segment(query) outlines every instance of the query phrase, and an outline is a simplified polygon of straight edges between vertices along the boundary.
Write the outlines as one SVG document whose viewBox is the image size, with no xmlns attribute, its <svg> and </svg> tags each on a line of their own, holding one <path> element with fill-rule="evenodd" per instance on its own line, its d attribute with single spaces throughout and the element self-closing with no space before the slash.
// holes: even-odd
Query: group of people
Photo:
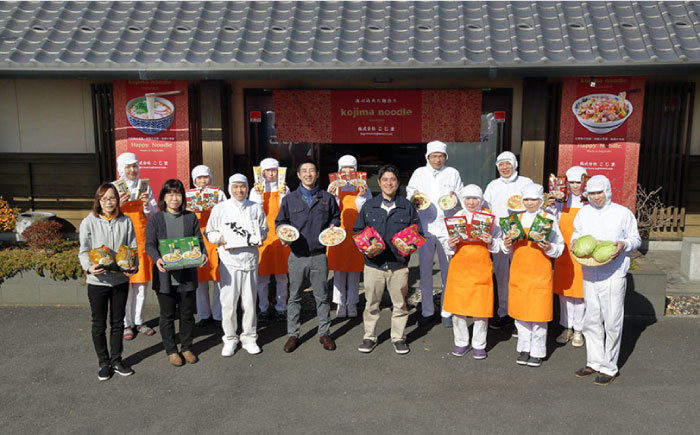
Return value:
<svg viewBox="0 0 700 435">
<path fill-rule="evenodd" d="M 221 355 L 230 358 L 240 346 L 250 354 L 258 354 L 257 321 L 286 321 L 288 336 L 282 350 L 292 353 L 300 344 L 301 295 L 309 282 L 315 299 L 319 342 L 329 352 L 337 347 L 331 335 L 331 292 L 328 286 L 328 271 L 333 270 L 332 302 L 337 305 L 336 318 L 357 317 L 361 273 L 366 301 L 363 314 L 364 334 L 358 351 L 369 354 L 377 346 L 377 325 L 383 291 L 387 289 L 392 303 L 390 340 L 397 355 L 410 352 L 406 337 L 409 258 L 389 242 L 395 234 L 414 224 L 425 242 L 419 249 L 421 308 L 417 323 L 420 328 L 436 320 L 454 331 L 454 356 L 486 359 L 487 331 L 515 325 L 517 364 L 538 368 L 546 356 L 547 325 L 553 318 L 553 293 L 559 294 L 562 331 L 555 342 L 587 347 L 587 364 L 574 373 L 578 378 L 596 374 L 595 384 L 607 385 L 615 379 L 624 311 L 625 276 L 630 264 L 629 253 L 641 243 L 632 211 L 613 202 L 609 179 L 600 175 L 589 178 L 583 191 L 584 168 L 572 167 L 566 172 L 570 194 L 560 202 L 545 195 L 543 187 L 518 174 L 515 154 L 502 152 L 495 161 L 499 176 L 483 190 L 474 183 L 464 186 L 457 169 L 447 166 L 447 144 L 435 140 L 427 144 L 426 164 L 415 171 L 406 188 L 407 197 L 399 195 L 399 170 L 389 163 L 378 170 L 379 195 L 372 196 L 366 184 L 319 187 L 320 170 L 313 160 L 303 160 L 295 170 L 301 184 L 292 192 L 278 177 L 279 162 L 271 157 L 261 161 L 262 181 L 250 188 L 246 176 L 237 173 L 229 178 L 227 193 L 212 210 L 196 213 L 186 209 L 185 188 L 181 180 L 166 180 L 156 201 L 150 189 L 139 197 L 120 196 L 111 182 L 99 186 L 92 211 L 80 225 L 80 261 L 87 274 L 88 294 L 92 310 L 92 335 L 99 362 L 98 378 L 105 381 L 114 373 L 127 376 L 134 372 L 121 358 L 122 339 L 133 338 L 134 333 L 154 334 L 142 321 L 146 282 L 152 280 L 160 308 L 159 328 L 169 362 L 176 366 L 198 362 L 192 347 L 195 310 L 200 319 L 221 319 L 223 345 Z M 158 244 L 159 239 L 197 236 L 205 262 L 198 268 L 166 271 Z M 538 216 L 554 221 L 549 238 L 538 242 L 510 238 L 496 223 L 510 214 L 506 200 L 518 193 L 525 209 L 517 215 L 526 235 Z M 110 274 L 90 263 L 88 250 L 104 245 L 115 252 L 122 243 L 139 250 L 137 269 Z M 580 266 L 570 252 L 577 238 L 587 235 L 616 243 L 612 261 L 599 267 Z M 444 218 L 463 215 L 469 224 L 477 211 L 494 214 L 496 224 L 474 242 L 449 235 Z M 244 222 L 258 228 L 262 242 L 257 246 L 226 248 L 225 227 Z M 384 251 L 374 256 L 363 255 L 351 237 L 370 226 L 387 242 Z M 118 157 L 119 176 L 135 188 L 139 175 L 137 156 L 127 152 Z M 318 238 L 323 229 L 342 227 L 348 236 L 338 246 L 325 247 Z M 434 304 L 432 271 L 436 253 L 440 267 L 442 290 L 440 308 Z M 211 170 L 202 164 L 192 170 L 193 186 L 202 187 L 212 184 Z M 275 228 L 291 224 L 300 235 L 293 243 L 278 238 Z M 338 160 L 338 172 L 358 171 L 356 158 L 347 154 Z M 455 194 L 461 207 L 445 210 L 438 206 L 439 197 Z M 429 197 L 429 206 L 418 210 L 409 199 L 418 193 Z M 273 276 L 276 290 L 274 309 L 269 306 L 268 289 Z M 175 318 L 180 315 L 180 349 L 175 340 Z M 106 312 L 110 311 L 110 349 L 106 339 Z M 240 299 L 242 322 L 239 335 L 236 310 Z M 214 281 L 214 299 L 209 301 L 209 282 Z M 467 317 L 474 318 L 471 337 Z M 494 292 L 498 297 L 494 317 Z"/>
</svg>

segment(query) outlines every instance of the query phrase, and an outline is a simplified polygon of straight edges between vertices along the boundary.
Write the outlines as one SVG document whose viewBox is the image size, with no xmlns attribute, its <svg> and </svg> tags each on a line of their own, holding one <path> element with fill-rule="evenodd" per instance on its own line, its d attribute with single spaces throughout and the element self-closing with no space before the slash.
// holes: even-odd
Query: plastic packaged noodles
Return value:
<svg viewBox="0 0 700 435">
<path fill-rule="evenodd" d="M 393 236 L 391 242 L 397 249 L 400 255 L 405 257 L 416 251 L 419 248 L 425 243 L 425 239 L 418 233 L 417 225 L 414 224 L 400 231 Z"/>
<path fill-rule="evenodd" d="M 506 217 L 500 219 L 499 224 L 505 235 L 513 241 L 522 240 L 526 239 L 526 236 L 517 214 L 513 213 Z"/>
<path fill-rule="evenodd" d="M 550 234 L 552 230 L 553 220 L 546 218 L 539 214 L 534 218 L 528 234 L 528 239 L 532 241 L 538 242 L 548 240 Z"/>
<path fill-rule="evenodd" d="M 372 226 L 368 226 L 361 232 L 353 236 L 353 240 L 360 251 L 369 258 L 377 256 L 386 249 L 386 245 L 382 238 L 379 234 Z"/>
</svg>

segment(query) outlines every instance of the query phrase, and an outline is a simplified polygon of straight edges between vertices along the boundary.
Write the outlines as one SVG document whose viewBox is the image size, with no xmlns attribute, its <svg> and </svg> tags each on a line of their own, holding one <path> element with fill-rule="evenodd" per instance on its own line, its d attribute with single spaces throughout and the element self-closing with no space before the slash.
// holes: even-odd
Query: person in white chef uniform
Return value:
<svg viewBox="0 0 700 435">
<path fill-rule="evenodd" d="M 610 263 L 595 267 L 583 266 L 583 280 L 585 311 L 583 325 L 587 357 L 586 365 L 573 374 L 580 378 L 598 373 L 594 381 L 598 385 L 607 385 L 613 382 L 618 373 L 617 363 L 620 349 L 624 316 L 624 302 L 626 290 L 626 275 L 630 265 L 630 253 L 641 245 L 641 241 L 635 216 L 629 209 L 612 201 L 612 191 L 609 179 L 602 175 L 595 175 L 588 180 L 586 188 L 588 195 L 589 205 L 582 207 L 574 221 L 574 230 L 570 245 L 574 246 L 577 239 L 586 235 L 590 235 L 599 240 L 616 242 L 616 250 Z"/>
<path fill-rule="evenodd" d="M 496 223 L 500 219 L 509 215 L 507 200 L 513 195 L 520 194 L 521 188 L 534 182 L 531 179 L 517 174 L 518 163 L 515 155 L 508 150 L 498 155 L 496 161 L 499 177 L 488 184 L 484 192 L 484 200 L 496 218 Z M 513 253 L 493 253 L 493 268 L 496 279 L 496 285 L 498 293 L 498 307 L 496 316 L 489 324 L 490 329 L 498 329 L 512 325 L 513 319 L 508 316 L 508 294 L 510 267 Z"/>
<path fill-rule="evenodd" d="M 454 168 L 445 165 L 448 158 L 447 145 L 440 141 L 432 141 L 427 144 L 426 157 L 426 165 L 415 170 L 410 179 L 406 191 L 406 197 L 410 199 L 418 192 L 427 195 L 431 203 L 427 209 L 418 212 L 425 233 L 426 243 L 419 249 L 420 281 L 422 312 L 418 319 L 418 326 L 424 326 L 433 321 L 435 313 L 433 298 L 433 267 L 436 250 L 441 272 L 441 288 L 444 301 L 444 290 L 448 274 L 449 262 L 443 247 L 437 237 L 447 235 L 444 218 L 456 214 L 456 206 L 451 210 L 442 210 L 438 205 L 438 199 L 445 195 L 454 194 L 462 189 L 463 185 L 459 172 Z M 452 314 L 442 310 L 441 317 L 443 326 L 452 328 Z"/>
<path fill-rule="evenodd" d="M 234 174 L 229 179 L 229 188 L 230 199 L 216 205 L 213 209 L 206 228 L 205 235 L 208 240 L 219 245 L 218 250 L 220 265 L 220 295 L 222 311 L 223 345 L 221 355 L 226 357 L 233 356 L 240 339 L 241 347 L 251 354 L 259 354 L 261 350 L 257 343 L 256 295 L 257 289 L 258 247 L 262 244 L 267 232 L 266 218 L 261 205 L 246 199 L 248 192 L 248 180 L 243 174 Z M 232 233 L 248 237 L 249 245 L 228 249 L 226 236 Z M 240 296 L 243 314 L 242 319 L 242 332 L 239 339 L 237 332 L 237 317 L 236 310 Z M 254 233 L 259 230 L 259 240 L 254 240 L 249 235 Z"/>
</svg>

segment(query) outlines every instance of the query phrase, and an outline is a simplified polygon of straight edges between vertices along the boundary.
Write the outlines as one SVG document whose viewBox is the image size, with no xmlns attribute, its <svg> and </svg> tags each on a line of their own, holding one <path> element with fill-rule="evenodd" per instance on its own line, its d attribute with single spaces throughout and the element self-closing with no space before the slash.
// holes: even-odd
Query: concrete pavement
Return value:
<svg viewBox="0 0 700 435">
<path fill-rule="evenodd" d="M 478 434 L 697 434 L 699 397 L 700 349 L 697 336 L 700 318 L 625 319 L 621 375 L 610 387 L 594 386 L 592 378 L 576 379 L 571 373 L 585 363 L 585 350 L 553 345 L 558 326 L 550 326 L 549 358 L 539 369 L 516 366 L 515 341 L 508 331 L 489 331 L 488 360 L 476 361 L 470 355 L 460 358 L 451 357 L 452 331 L 435 324 L 429 331 L 408 327 L 411 354 L 396 356 L 388 340 L 389 310 L 382 310 L 380 345 L 370 355 L 357 352 L 363 334 L 360 320 L 335 321 L 331 331 L 339 346 L 335 352 L 324 351 L 315 336 L 316 318 L 307 318 L 302 326 L 303 344 L 292 354 L 282 353 L 285 331 L 283 323 L 259 328 L 262 354 L 252 356 L 239 349 L 232 358 L 220 357 L 220 335 L 212 328 L 200 332 L 194 343 L 201 360 L 198 364 L 177 368 L 169 366 L 158 335 L 150 337 L 140 336 L 125 345 L 125 355 L 137 374 L 101 382 L 96 379 L 97 364 L 90 337 L 90 316 L 88 307 L 0 307 L 2 353 L 0 357 L 0 432 L 8 434 L 201 434 L 216 433 L 261 434 L 471 433 Z M 155 319 L 157 311 L 149 307 L 149 319 Z"/>
</svg>

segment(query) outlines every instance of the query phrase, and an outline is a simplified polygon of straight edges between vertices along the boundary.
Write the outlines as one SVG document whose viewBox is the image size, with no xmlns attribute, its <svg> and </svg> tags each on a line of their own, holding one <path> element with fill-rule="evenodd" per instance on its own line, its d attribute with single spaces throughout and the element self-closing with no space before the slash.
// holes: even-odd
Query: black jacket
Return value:
<svg viewBox="0 0 700 435">
<path fill-rule="evenodd" d="M 416 223 L 419 234 L 424 235 L 421 223 L 417 212 L 413 204 L 404 197 L 397 195 L 395 201 L 396 206 L 389 214 L 381 207 L 383 199 L 380 193 L 366 202 L 361 209 L 353 228 L 353 233 L 358 233 L 368 226 L 372 226 L 381 236 L 387 247 L 381 254 L 371 258 L 365 257 L 365 265 L 379 269 L 396 270 L 407 266 L 410 256 L 402 257 L 391 242 L 391 238 L 400 231 Z"/>
<path fill-rule="evenodd" d="M 165 218 L 163 211 L 159 211 L 148 220 L 145 237 L 146 238 L 145 249 L 147 254 L 154 261 L 152 288 L 157 292 L 169 294 L 171 290 L 170 272 L 160 272 L 155 265 L 156 261 L 161 258 L 158 240 L 167 238 Z M 182 215 L 184 227 L 184 237 L 197 237 L 199 240 L 201 252 L 205 253 L 206 249 L 203 240 L 198 220 L 195 213 L 185 210 Z M 198 282 L 197 268 L 187 268 L 176 271 L 179 283 L 177 291 L 181 293 L 197 290 Z"/>
</svg>

